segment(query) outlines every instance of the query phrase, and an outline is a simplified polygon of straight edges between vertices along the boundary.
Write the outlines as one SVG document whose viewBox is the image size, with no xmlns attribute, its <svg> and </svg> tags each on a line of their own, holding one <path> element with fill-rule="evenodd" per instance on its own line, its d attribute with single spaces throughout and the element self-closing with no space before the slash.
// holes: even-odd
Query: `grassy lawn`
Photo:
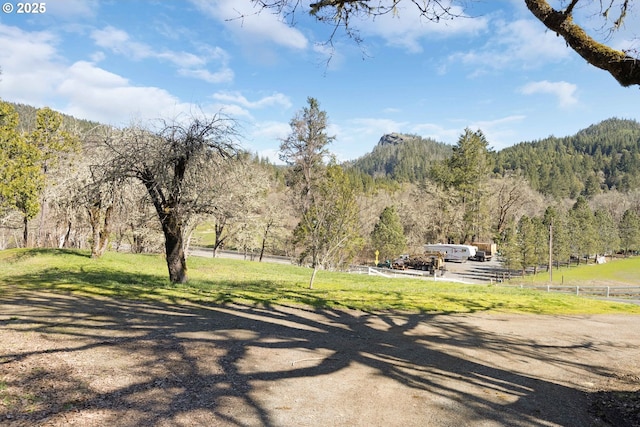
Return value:
<svg viewBox="0 0 640 427">
<path fill-rule="evenodd" d="M 361 275 L 319 271 L 313 289 L 307 289 L 311 270 L 303 267 L 224 259 L 190 258 L 188 262 L 190 282 L 186 285 L 173 285 L 168 282 L 165 262 L 161 256 L 108 253 L 101 259 L 93 260 L 86 251 L 39 249 L 13 249 L 0 251 L 0 296 L 10 288 L 38 289 L 141 300 L 147 299 L 175 303 L 189 302 L 222 304 L 235 303 L 263 306 L 278 305 L 310 306 L 320 308 L 347 308 L 371 311 L 390 310 L 447 313 L 464 313 L 480 311 L 549 314 L 582 314 L 619 313 L 640 314 L 640 306 L 621 304 L 568 295 L 552 294 L 531 290 L 483 285 L 464 285 L 416 279 L 391 279 Z M 635 263 L 628 268 L 638 268 Z"/>
<path fill-rule="evenodd" d="M 630 257 L 632 258 L 616 259 L 611 261 L 607 257 L 607 262 L 603 264 L 593 264 L 568 267 L 553 270 L 553 284 L 558 285 L 562 284 L 574 286 L 640 286 L 640 257 Z M 537 283 L 547 283 L 549 279 L 549 272 L 542 272 L 534 276 L 530 276 L 520 280 L 524 283 L 532 282 Z"/>
</svg>

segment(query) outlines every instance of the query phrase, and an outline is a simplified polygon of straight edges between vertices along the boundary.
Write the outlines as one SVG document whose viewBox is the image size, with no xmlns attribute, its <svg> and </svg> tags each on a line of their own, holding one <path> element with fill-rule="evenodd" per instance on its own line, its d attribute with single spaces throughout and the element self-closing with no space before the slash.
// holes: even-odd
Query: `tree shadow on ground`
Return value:
<svg viewBox="0 0 640 427">
<path fill-rule="evenodd" d="M 501 335 L 473 325 L 469 318 L 418 313 L 367 313 L 326 308 L 309 309 L 281 306 L 206 305 L 180 305 L 9 289 L 0 299 L 0 388 L 0 418 L 16 425 L 52 423 L 60 426 L 70 419 L 89 425 L 135 426 L 192 424 L 242 426 L 320 425 L 469 425 L 483 422 L 487 425 L 535 426 L 562 425 L 593 425 L 594 419 L 586 412 L 587 394 L 578 387 L 522 368 L 527 363 L 545 364 L 551 372 L 568 370 L 609 377 L 613 372 L 576 355 L 598 350 L 592 341 L 544 343 L 518 335 Z M 505 358 L 529 360 L 516 370 L 499 365 Z M 330 414 L 332 404 L 349 407 L 353 414 Z M 405 418 L 394 422 L 384 418 L 385 408 L 397 417 L 399 407 Z M 498 362 L 473 357 L 473 353 L 495 354 Z"/>
</svg>

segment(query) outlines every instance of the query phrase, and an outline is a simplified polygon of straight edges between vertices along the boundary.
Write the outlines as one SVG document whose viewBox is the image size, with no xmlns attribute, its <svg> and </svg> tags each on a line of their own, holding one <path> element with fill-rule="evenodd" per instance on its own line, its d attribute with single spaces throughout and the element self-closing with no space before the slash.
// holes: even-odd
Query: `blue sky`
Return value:
<svg viewBox="0 0 640 427">
<path fill-rule="evenodd" d="M 174 118 L 196 110 L 211 114 L 221 111 L 240 121 L 243 147 L 276 160 L 280 140 L 290 132 L 289 121 L 305 105 L 308 96 L 317 98 L 330 119 L 329 133 L 337 137 L 330 149 L 343 161 L 369 153 L 385 132 L 414 133 L 453 145 L 466 127 L 483 130 L 493 149 L 551 136 L 566 136 L 610 117 L 640 119 L 639 88 L 621 88 L 610 75 L 589 65 L 531 16 L 521 0 L 470 1 L 469 17 L 436 24 L 419 19 L 408 1 L 396 14 L 361 22 L 359 27 L 364 43 L 360 45 L 338 33 L 331 54 L 326 44 L 331 29 L 299 13 L 294 26 L 267 11 L 256 15 L 249 0 L 166 0 L 162 1 L 74 0 L 48 0 L 43 14 L 0 13 L 0 99 L 52 108 L 79 117 L 118 126 L 158 118 Z M 620 48 L 638 47 L 638 16 L 634 16 L 608 43 Z"/>
</svg>

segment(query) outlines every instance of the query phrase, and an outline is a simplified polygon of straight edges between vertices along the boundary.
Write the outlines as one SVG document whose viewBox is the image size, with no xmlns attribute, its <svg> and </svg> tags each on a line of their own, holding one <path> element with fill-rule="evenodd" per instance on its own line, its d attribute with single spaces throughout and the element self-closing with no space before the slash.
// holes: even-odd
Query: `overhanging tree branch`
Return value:
<svg viewBox="0 0 640 427">
<path fill-rule="evenodd" d="M 543 23 L 546 27 L 565 39 L 568 45 L 589 63 L 610 73 L 624 87 L 640 84 L 640 64 L 638 58 L 633 57 L 624 52 L 600 43 L 591 37 L 578 25 L 573 22 L 572 11 L 578 0 L 574 0 L 565 11 L 559 11 L 552 8 L 546 0 L 524 0 L 531 13 Z M 624 14 L 618 19 L 623 19 L 627 9 L 623 9 Z"/>
<path fill-rule="evenodd" d="M 548 28 L 563 38 L 570 47 L 590 64 L 607 72 L 623 86 L 640 85 L 640 58 L 627 51 L 618 50 L 599 42 L 589 35 L 582 26 L 574 22 L 573 15 L 581 0 L 574 0 L 559 2 L 568 6 L 563 10 L 554 10 L 546 0 L 523 0 L 530 12 Z M 346 34 L 358 43 L 362 41 L 359 36 L 358 31 L 352 24 L 353 18 L 372 19 L 390 13 L 397 14 L 399 5 L 403 0 L 318 0 L 310 4 L 308 11 L 319 21 L 335 27 L 328 40 L 330 45 L 338 29 L 342 28 Z M 466 5 L 466 0 L 407 0 L 418 12 L 420 17 L 436 23 L 444 19 L 451 19 L 467 17 L 462 11 Z M 597 15 L 609 23 L 611 33 L 618 30 L 626 19 L 632 4 L 630 0 L 603 0 L 592 3 L 599 4 L 600 11 Z M 290 19 L 293 25 L 293 15 L 305 4 L 300 0 L 252 0 L 260 10 L 267 9 Z M 609 15 L 615 9 L 614 18 L 609 22 Z"/>
</svg>

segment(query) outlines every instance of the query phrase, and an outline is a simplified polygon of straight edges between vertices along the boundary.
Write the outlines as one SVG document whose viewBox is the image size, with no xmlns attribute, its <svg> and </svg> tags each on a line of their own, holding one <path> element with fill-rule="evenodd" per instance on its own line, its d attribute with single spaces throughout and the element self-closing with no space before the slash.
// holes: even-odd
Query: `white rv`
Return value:
<svg viewBox="0 0 640 427">
<path fill-rule="evenodd" d="M 445 254 L 444 258 L 445 261 L 466 262 L 470 258 L 476 256 L 477 247 L 470 245 L 442 244 L 428 244 L 424 246 L 424 250 L 428 252 L 441 252 Z"/>
</svg>

